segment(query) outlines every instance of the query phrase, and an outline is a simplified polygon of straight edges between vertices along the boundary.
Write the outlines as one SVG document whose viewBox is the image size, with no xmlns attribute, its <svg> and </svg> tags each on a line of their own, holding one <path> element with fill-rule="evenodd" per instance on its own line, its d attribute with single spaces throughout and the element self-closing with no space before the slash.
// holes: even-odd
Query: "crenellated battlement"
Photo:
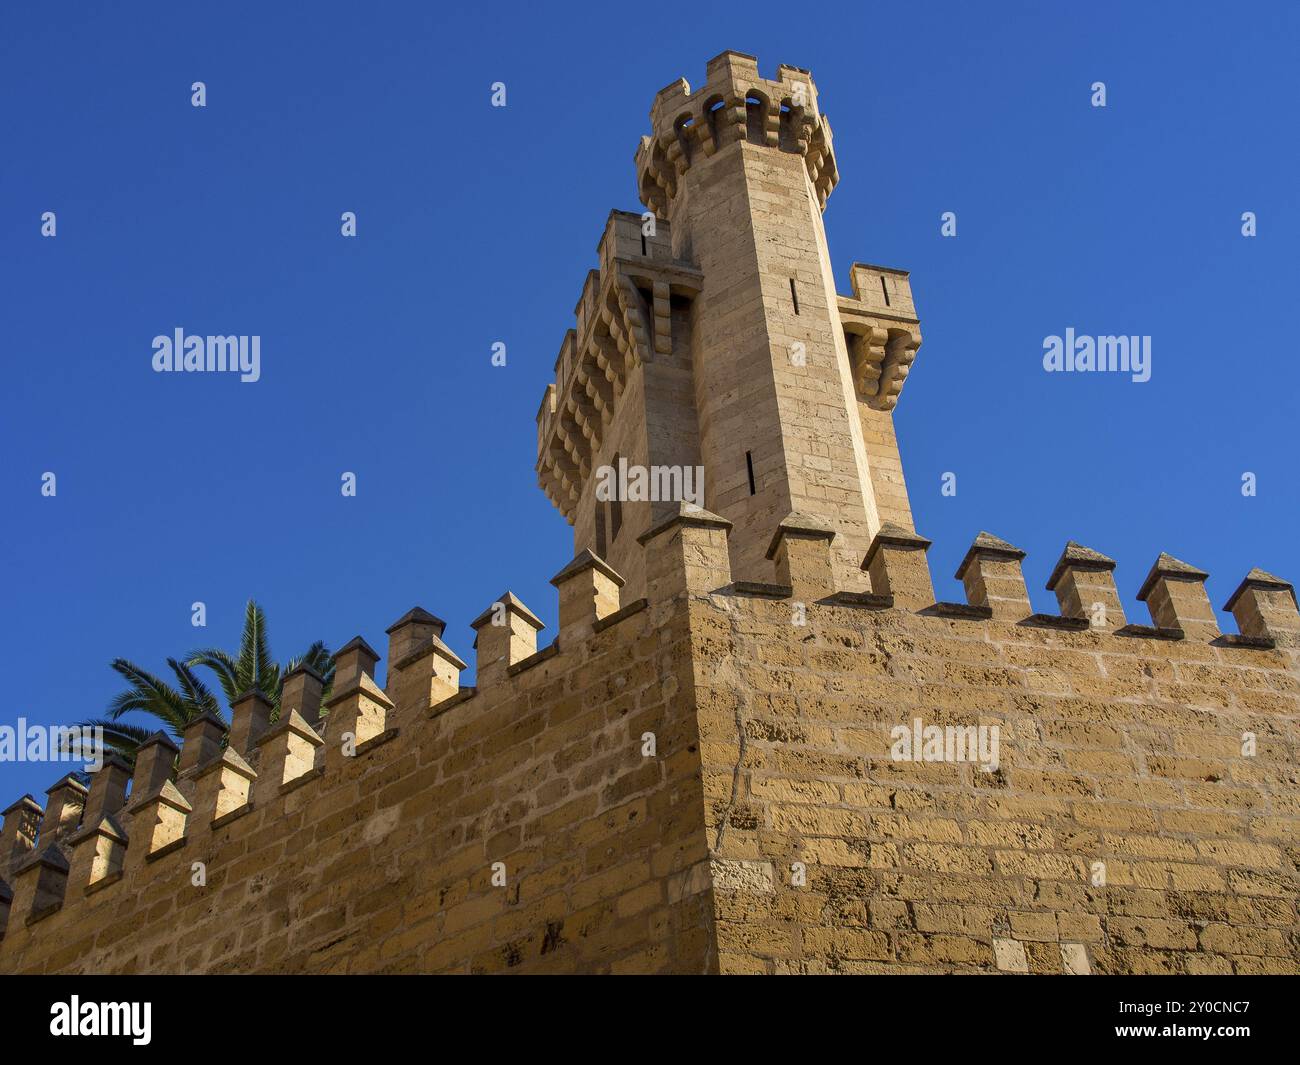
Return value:
<svg viewBox="0 0 1300 1065">
<path fill-rule="evenodd" d="M 133 772 L 117 758 L 108 759 L 87 790 L 69 776 L 52 786 L 45 809 L 25 795 L 4 812 L 1 912 L 7 919 L 0 969 L 12 971 L 43 955 L 63 969 L 104 965 L 106 955 L 43 951 L 42 936 L 66 942 L 111 900 L 188 893 L 190 861 L 217 862 L 232 825 L 256 813 L 259 841 L 287 854 L 303 825 L 294 812 L 318 803 L 349 824 L 374 816 L 367 788 L 354 786 L 362 766 L 381 749 L 390 748 L 389 764 L 424 764 L 423 786 L 437 792 L 442 775 L 470 750 L 480 717 L 506 715 L 522 728 L 539 693 L 560 697 L 556 679 L 585 664 L 589 683 L 599 686 L 619 672 L 607 658 L 613 633 L 638 619 L 641 640 L 691 614 L 692 606 L 725 616 L 750 604 L 796 604 L 801 619 L 788 632 L 791 645 L 843 627 L 845 610 L 884 632 L 897 631 L 902 616 L 918 640 L 929 624 L 945 635 L 953 626 L 987 630 L 973 639 L 992 647 L 1019 629 L 1040 648 L 1086 634 L 1098 654 L 1134 654 L 1156 667 L 1185 658 L 1161 649 L 1194 642 L 1222 656 L 1221 671 L 1238 670 L 1242 653 L 1281 655 L 1263 666 L 1293 673 L 1300 644 L 1300 615 L 1291 583 L 1254 568 L 1227 599 L 1241 631 L 1221 635 L 1205 590 L 1206 573 L 1162 552 L 1138 589 L 1151 614 L 1149 626 L 1125 618 L 1110 557 L 1071 541 L 1046 580 L 1061 606 L 1059 615 L 1032 612 L 1022 570 L 1025 552 L 985 532 L 976 537 L 955 573 L 966 589 L 965 603 L 935 602 L 927 559 L 930 541 L 899 526 L 882 527 L 861 564 L 871 584 L 869 593 L 838 588 L 830 550 L 837 531 L 818 519 L 791 513 L 774 528 L 768 554 L 774 568 L 771 582 L 732 581 L 728 558 L 729 522 L 706 511 L 682 507 L 639 537 L 647 557 L 647 597 L 622 600 L 623 579 L 602 559 L 585 550 L 556 575 L 560 631 L 551 645 L 538 649 L 542 621 L 508 591 L 472 622 L 478 656 L 474 686 L 461 685 L 465 664 L 443 640 L 446 623 L 417 606 L 388 628 L 390 669 L 384 688 L 374 680 L 380 655 L 359 635 L 338 650 L 334 694 L 322 708 L 320 678 L 304 668 L 285 677 L 280 720 L 270 721 L 270 703 L 256 691 L 235 700 L 230 728 L 207 714 L 190 724 L 179 749 L 161 733 L 142 746 Z M 692 649 L 696 675 L 718 664 Z M 489 865 L 497 856 L 489 836 L 480 858 Z M 273 893 L 277 872 L 271 867 L 264 880 Z M 540 722 L 523 730 L 537 738 Z"/>
<path fill-rule="evenodd" d="M 661 222 L 647 236 L 641 216 L 612 210 L 597 248 L 600 269 L 589 271 L 575 310 L 576 328 L 566 332 L 555 362 L 555 383 L 547 385 L 538 415 L 538 484 L 571 524 L 594 463 L 632 374 L 644 364 L 673 351 L 672 300 L 690 301 L 701 291 L 702 275 L 692 264 L 671 258 L 670 226 Z"/>
<path fill-rule="evenodd" d="M 808 71 L 781 64 L 774 81 L 760 77 L 756 57 L 728 51 L 707 63 L 705 84 L 694 94 L 684 77 L 659 91 L 650 110 L 652 133 L 642 139 L 636 158 L 641 199 L 662 217 L 667 217 L 684 175 L 698 158 L 710 157 L 734 143 L 745 142 L 802 156 L 819 204 L 822 208 L 838 180 L 829 121 L 818 110 L 816 89 Z"/>
</svg>

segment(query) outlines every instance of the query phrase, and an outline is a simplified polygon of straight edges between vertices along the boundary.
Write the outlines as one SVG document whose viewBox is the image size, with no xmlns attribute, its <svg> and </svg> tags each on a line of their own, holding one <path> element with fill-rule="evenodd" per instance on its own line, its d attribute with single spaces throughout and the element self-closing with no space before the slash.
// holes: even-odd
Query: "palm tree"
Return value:
<svg viewBox="0 0 1300 1065">
<path fill-rule="evenodd" d="M 154 717 L 164 730 L 179 742 L 188 724 L 207 712 L 228 723 L 228 719 L 217 697 L 195 671 L 200 665 L 214 672 L 227 704 L 233 704 L 239 696 L 256 687 L 272 702 L 272 721 L 279 716 L 280 678 L 302 665 L 308 666 L 322 677 L 326 695 L 330 690 L 334 672 L 333 658 L 323 641 L 315 641 L 304 653 L 280 665 L 271 658 L 264 611 L 251 599 L 246 606 L 244 627 L 238 652 L 233 655 L 221 648 L 209 647 L 193 651 L 184 662 L 169 657 L 166 661 L 175 678 L 174 685 L 124 658 L 115 659 L 110 666 L 130 685 L 110 702 L 106 717 L 82 722 L 83 727 L 102 727 L 106 747 L 131 763 L 139 746 L 157 730 L 121 721 L 124 714 L 142 712 Z"/>
<path fill-rule="evenodd" d="M 170 657 L 167 662 L 177 681 L 174 686 L 127 659 L 117 658 L 111 664 L 111 668 L 125 679 L 129 686 L 110 701 L 106 717 L 83 722 L 82 727 L 102 728 L 106 747 L 131 763 L 139 746 L 157 730 L 121 721 L 125 714 L 137 711 L 152 715 L 177 741 L 181 738 L 186 726 L 197 717 L 210 712 L 225 721 L 218 699 L 187 664 Z"/>
<path fill-rule="evenodd" d="M 252 689 L 257 689 L 269 699 L 273 707 L 272 720 L 278 718 L 281 678 L 304 664 L 322 677 L 327 693 L 332 683 L 334 668 L 333 658 L 323 641 L 316 641 L 301 655 L 291 659 L 282 665 L 275 662 L 271 656 L 264 612 L 251 598 L 246 607 L 244 627 L 238 653 L 233 656 L 223 649 L 211 647 L 194 650 L 187 658 L 187 666 L 203 666 L 213 671 L 228 703 L 232 704 L 239 696 Z"/>
</svg>

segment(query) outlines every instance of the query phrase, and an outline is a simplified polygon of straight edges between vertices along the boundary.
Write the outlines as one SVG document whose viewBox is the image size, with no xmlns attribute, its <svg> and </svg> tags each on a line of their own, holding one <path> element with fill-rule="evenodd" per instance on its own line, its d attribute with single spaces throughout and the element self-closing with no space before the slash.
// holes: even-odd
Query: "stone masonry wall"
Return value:
<svg viewBox="0 0 1300 1065">
<path fill-rule="evenodd" d="M 560 630 L 557 644 L 536 652 L 534 619 L 512 596 L 503 628 L 478 619 L 478 688 L 459 688 L 437 619 L 415 610 L 390 631 L 390 701 L 369 679 L 376 656 L 358 639 L 340 651 L 340 675 L 321 739 L 294 710 L 286 727 L 248 728 L 254 699 L 238 700 L 227 749 L 201 744 L 202 721 L 187 731 L 178 776 L 159 793 L 186 797 L 183 837 L 159 845 L 144 806 L 109 804 L 96 774 L 77 835 L 53 827 L 8 866 L 14 897 L 0 951 L 0 972 L 768 972 L 1294 973 L 1300 971 L 1297 908 L 1300 614 L 1286 582 L 1254 570 L 1231 600 L 1242 634 L 1219 635 L 1199 571 L 1162 555 L 1142 591 L 1156 625 L 1127 624 L 1106 557 L 1070 544 L 1053 576 L 1063 614 L 1031 614 L 1015 548 L 982 533 L 963 564 L 968 603 L 934 603 L 922 537 L 893 526 L 881 530 L 865 561 L 873 593 L 837 591 L 828 530 L 788 518 L 777 532 L 773 584 L 731 581 L 726 520 L 684 508 L 643 535 L 648 599 L 619 604 L 617 574 L 585 551 L 559 574 Z M 988 773 L 972 760 L 898 761 L 890 731 L 918 719 L 926 726 L 998 726 L 997 767 Z M 345 729 L 363 738 L 353 758 L 339 748 Z M 238 787 L 240 766 L 257 772 L 247 797 Z M 290 733 L 316 750 L 286 756 Z M 206 886 L 193 885 L 193 862 L 206 863 Z"/>
<path fill-rule="evenodd" d="M 469 688 L 439 704 L 395 706 L 382 733 L 331 766 L 322 755 L 340 739 L 336 725 L 327 728 L 316 768 L 283 788 L 271 780 L 270 794 L 216 828 L 197 802 L 180 845 L 147 862 L 128 858 L 125 875 L 89 892 L 72 876 L 61 908 L 31 925 L 16 907 L 0 947 L 0 972 L 587 972 L 705 971 L 713 952 L 698 750 L 690 697 L 689 637 L 682 609 L 656 614 L 641 606 L 554 654 L 544 651 L 475 693 Z M 643 758 L 641 734 L 657 735 L 659 757 Z M 192 886 L 192 862 L 206 862 L 206 887 Z M 132 849 L 146 846 L 144 828 L 128 824 Z M 504 863 L 505 887 L 491 884 L 495 862 Z"/>
<path fill-rule="evenodd" d="M 719 954 L 723 973 L 1033 972 L 1038 973 L 1297 973 L 1300 969 L 1297 917 L 1300 809 L 1296 764 L 1300 727 L 1296 646 L 1271 648 L 1125 628 L 1122 615 L 1107 629 L 1062 629 L 1062 618 L 1029 618 L 1029 605 L 1003 619 L 874 605 L 808 602 L 802 610 L 787 588 L 780 598 L 738 594 L 700 596 L 691 605 Z M 920 719 L 927 725 L 1000 727 L 1000 767 L 987 773 L 971 762 L 910 762 L 891 759 L 891 729 Z M 1258 737 L 1254 756 L 1242 756 L 1246 733 Z M 806 886 L 793 886 L 795 863 L 806 866 Z"/>
</svg>

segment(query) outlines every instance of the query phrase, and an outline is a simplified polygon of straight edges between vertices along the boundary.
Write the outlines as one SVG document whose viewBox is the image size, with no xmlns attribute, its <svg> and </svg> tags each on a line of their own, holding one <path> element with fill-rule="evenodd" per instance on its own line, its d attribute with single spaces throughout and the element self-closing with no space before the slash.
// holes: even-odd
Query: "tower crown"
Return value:
<svg viewBox="0 0 1300 1065">
<path fill-rule="evenodd" d="M 728 50 L 707 63 L 705 84 L 694 94 L 684 77 L 660 90 L 650 111 L 652 134 L 642 138 L 636 157 L 641 200 L 663 217 L 682 186 L 681 178 L 696 160 L 713 155 L 728 144 L 743 140 L 803 156 L 819 205 L 823 207 L 838 179 L 829 121 L 818 111 L 816 90 L 809 71 L 781 64 L 775 81 L 761 78 L 755 57 Z"/>
</svg>

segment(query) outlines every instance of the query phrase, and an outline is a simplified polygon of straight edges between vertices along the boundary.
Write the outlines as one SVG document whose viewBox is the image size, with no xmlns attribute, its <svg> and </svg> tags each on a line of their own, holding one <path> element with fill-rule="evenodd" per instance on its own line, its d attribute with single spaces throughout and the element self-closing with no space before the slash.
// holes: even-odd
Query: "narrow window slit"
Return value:
<svg viewBox="0 0 1300 1065">
<path fill-rule="evenodd" d="M 616 541 L 621 529 L 623 519 L 622 510 L 621 488 L 617 479 L 621 474 L 621 455 L 616 452 L 613 458 L 612 466 L 615 472 L 615 483 L 612 497 L 608 502 L 609 513 L 608 520 L 608 538 L 611 545 Z"/>
<path fill-rule="evenodd" d="M 752 452 L 746 451 L 746 460 L 748 476 L 749 491 L 751 496 L 756 494 L 756 488 L 752 457 Z"/>
<path fill-rule="evenodd" d="M 886 308 L 890 306 L 890 300 L 885 278 L 882 275 L 880 279 L 885 304 Z"/>
<path fill-rule="evenodd" d="M 795 278 L 790 278 L 790 288 L 794 312 L 797 316 L 800 313 Z"/>
</svg>

